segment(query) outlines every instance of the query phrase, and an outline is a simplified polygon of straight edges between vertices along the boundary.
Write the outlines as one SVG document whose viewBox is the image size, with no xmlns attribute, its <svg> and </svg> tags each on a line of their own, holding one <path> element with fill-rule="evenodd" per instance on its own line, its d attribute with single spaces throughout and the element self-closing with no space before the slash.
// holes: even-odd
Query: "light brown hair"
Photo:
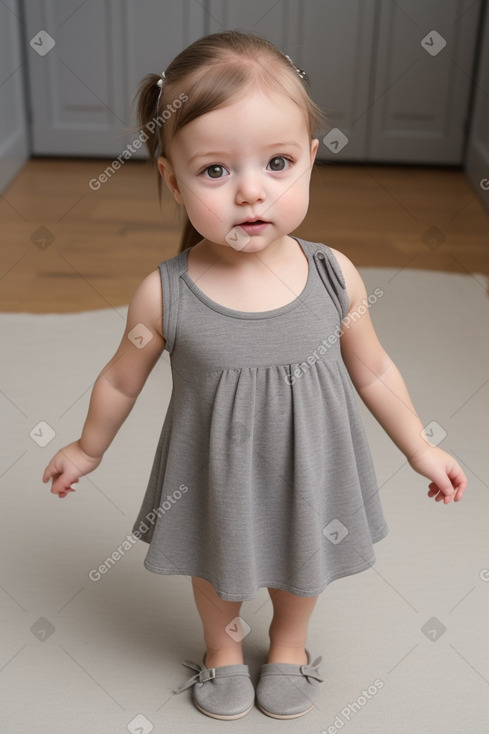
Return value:
<svg viewBox="0 0 489 734">
<path fill-rule="evenodd" d="M 157 85 L 162 76 L 153 73 L 146 75 L 141 82 L 136 93 L 138 123 L 143 132 L 151 163 L 156 167 L 158 156 L 170 157 L 171 142 L 180 129 L 201 115 L 229 104 L 248 87 L 254 84 L 286 95 L 298 105 L 304 113 L 311 140 L 325 123 L 325 119 L 320 109 L 309 96 L 309 81 L 306 74 L 293 65 L 290 59 L 269 41 L 253 34 L 237 31 L 226 31 L 201 37 L 178 54 L 166 69 L 162 87 Z M 194 245 L 202 239 L 187 217 L 180 244 L 180 252 Z M 162 180 L 158 171 L 158 193 L 161 201 Z"/>
</svg>

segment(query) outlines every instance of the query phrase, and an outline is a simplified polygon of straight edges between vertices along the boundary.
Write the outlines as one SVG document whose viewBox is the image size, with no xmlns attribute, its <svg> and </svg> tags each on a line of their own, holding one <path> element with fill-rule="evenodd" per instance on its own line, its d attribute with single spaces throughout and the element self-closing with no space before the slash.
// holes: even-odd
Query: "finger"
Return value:
<svg viewBox="0 0 489 734">
<path fill-rule="evenodd" d="M 443 500 L 444 494 L 440 493 L 440 489 L 438 485 L 434 482 L 431 482 L 429 486 L 428 496 L 434 498 L 436 502 L 437 501 L 441 501 L 442 498 Z"/>
<path fill-rule="evenodd" d="M 451 485 L 447 485 L 439 488 L 439 494 L 436 501 L 443 501 L 446 505 L 453 499 L 454 493 L 453 487 Z"/>
<path fill-rule="evenodd" d="M 456 492 L 454 499 L 454 501 L 458 502 L 459 501 L 463 498 L 465 491 L 468 482 L 465 482 L 463 486 L 459 487 Z"/>
<path fill-rule="evenodd" d="M 69 491 L 74 491 L 71 487 L 75 480 L 64 474 L 60 474 L 53 482 L 51 489 L 51 493 L 58 494 L 63 493 L 65 494 Z"/>
<path fill-rule="evenodd" d="M 42 480 L 44 483 L 48 482 L 51 477 L 58 473 L 56 468 L 50 463 L 46 468 L 44 471 L 43 475 Z"/>
<path fill-rule="evenodd" d="M 445 505 L 446 504 L 451 500 L 451 497 L 447 496 L 447 495 L 440 491 L 436 498 L 435 499 L 436 502 L 441 502 L 443 501 Z"/>
<path fill-rule="evenodd" d="M 453 496 L 453 488 L 448 488 L 444 489 L 440 487 L 434 483 L 431 483 L 429 491 L 427 496 L 434 497 L 435 501 L 438 502 L 444 501 L 445 504 L 447 504 L 452 500 Z"/>
<path fill-rule="evenodd" d="M 448 504 L 453 498 L 455 489 L 452 482 L 449 472 L 441 472 L 438 476 L 434 477 L 433 482 L 436 486 L 441 495 L 438 501 L 444 500 L 445 504 Z"/>
<path fill-rule="evenodd" d="M 462 498 L 467 484 L 467 480 L 456 479 L 456 481 L 452 481 L 452 485 L 450 489 L 444 489 L 445 498 L 444 500 L 446 505 L 452 500 L 457 501 Z"/>
<path fill-rule="evenodd" d="M 457 465 L 456 467 L 453 467 L 449 475 L 455 490 L 455 501 L 459 501 L 463 496 L 467 486 L 468 480 L 466 476 L 461 467 Z"/>
<path fill-rule="evenodd" d="M 57 494 L 59 498 L 63 498 L 67 496 L 70 491 L 74 491 L 69 488 L 65 489 L 61 489 L 54 493 Z"/>
<path fill-rule="evenodd" d="M 70 487 L 65 487 L 62 491 L 63 495 L 66 496 L 71 492 L 74 492 L 75 490 L 74 488 Z"/>
</svg>

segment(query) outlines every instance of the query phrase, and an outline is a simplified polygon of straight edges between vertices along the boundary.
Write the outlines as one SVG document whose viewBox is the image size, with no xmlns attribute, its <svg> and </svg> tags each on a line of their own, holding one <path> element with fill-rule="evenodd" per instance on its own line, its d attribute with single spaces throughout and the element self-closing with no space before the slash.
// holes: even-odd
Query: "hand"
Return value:
<svg viewBox="0 0 489 734">
<path fill-rule="evenodd" d="M 44 471 L 42 482 L 47 483 L 51 477 L 53 480 L 51 489 L 51 493 L 58 494 L 59 499 L 67 496 L 69 492 L 76 491 L 71 485 L 77 483 L 80 477 L 94 470 L 100 463 L 103 457 L 92 457 L 85 453 L 81 448 L 77 440 L 57 452 Z"/>
<path fill-rule="evenodd" d="M 462 498 L 468 483 L 466 476 L 458 463 L 451 455 L 436 447 L 428 447 L 424 450 L 417 453 L 407 460 L 415 471 L 432 480 L 429 486 L 428 497 L 434 497 L 436 502 L 443 500 L 447 505 L 452 499 L 456 502 Z"/>
</svg>

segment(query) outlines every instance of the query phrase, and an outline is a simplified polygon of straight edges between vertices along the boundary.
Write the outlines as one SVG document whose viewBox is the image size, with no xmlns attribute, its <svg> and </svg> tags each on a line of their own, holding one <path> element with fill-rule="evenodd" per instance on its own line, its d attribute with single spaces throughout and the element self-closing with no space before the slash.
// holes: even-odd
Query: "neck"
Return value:
<svg viewBox="0 0 489 734">
<path fill-rule="evenodd" d="M 239 267 L 254 266 L 256 263 L 255 255 L 264 263 L 272 262 L 289 250 L 295 242 L 291 237 L 285 235 L 263 248 L 240 251 L 233 250 L 230 246 L 217 244 L 205 239 L 196 245 L 194 249 L 199 250 L 201 254 L 214 260 L 218 259 L 221 264 L 231 267 Z"/>
</svg>

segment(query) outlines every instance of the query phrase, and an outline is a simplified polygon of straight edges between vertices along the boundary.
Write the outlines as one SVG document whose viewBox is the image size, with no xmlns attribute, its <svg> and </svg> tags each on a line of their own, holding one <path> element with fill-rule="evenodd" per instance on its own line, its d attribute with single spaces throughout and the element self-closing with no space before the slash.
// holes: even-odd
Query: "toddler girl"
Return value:
<svg viewBox="0 0 489 734">
<path fill-rule="evenodd" d="M 193 686 L 193 701 L 204 714 L 221 719 L 237 719 L 252 709 L 255 693 L 242 652 L 241 604 L 267 586 L 273 606 L 268 656 L 263 664 L 255 698 L 262 712 L 278 719 L 296 718 L 312 710 L 319 695 L 319 658 L 313 662 L 306 647 L 309 620 L 319 594 L 335 579 L 365 570 L 375 562 L 373 545 L 387 534 L 371 457 L 352 386 L 413 467 L 430 480 L 428 496 L 445 503 L 461 500 L 468 480 L 454 458 L 428 442 L 400 374 L 378 341 L 366 307 L 367 295 L 360 275 L 347 257 L 327 246 L 290 235 L 302 222 L 308 210 L 310 177 L 319 141 L 314 135 L 324 120 L 309 96 L 307 76 L 267 40 L 233 30 L 201 38 L 180 53 L 161 76 L 152 73 L 140 84 L 138 110 L 151 159 L 157 164 L 160 194 L 162 177 L 188 219 L 179 255 L 167 260 L 145 278 L 131 299 L 122 344 L 96 380 L 81 437 L 58 452 L 45 470 L 43 480 L 53 479 L 51 491 L 65 498 L 80 477 L 95 469 L 133 406 L 149 374 L 165 348 L 171 356 L 173 388 L 146 493 L 132 532 L 150 545 L 144 564 L 153 573 L 191 575 L 196 605 L 202 621 L 206 651 L 201 665 L 185 661 L 196 673 L 176 691 Z"/>
</svg>

